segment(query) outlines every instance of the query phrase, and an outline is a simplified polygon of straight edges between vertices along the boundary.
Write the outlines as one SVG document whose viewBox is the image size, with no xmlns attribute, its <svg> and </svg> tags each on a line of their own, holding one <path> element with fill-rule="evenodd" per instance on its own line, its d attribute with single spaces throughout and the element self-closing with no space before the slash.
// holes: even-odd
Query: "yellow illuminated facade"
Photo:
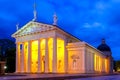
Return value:
<svg viewBox="0 0 120 80">
<path fill-rule="evenodd" d="M 37 70 L 38 66 L 38 41 L 34 41 L 30 42 L 32 43 L 31 47 L 32 45 L 31 53 L 31 57 L 32 59 L 31 62 L 32 60 L 31 64 L 32 62 L 31 67 L 31 72 L 34 72 L 32 73 L 37 72 L 38 68 Z"/>
<path fill-rule="evenodd" d="M 103 56 L 103 57 L 100 55 L 95 54 L 94 57 L 94 68 L 95 72 L 104 72 L 108 73 L 108 67 L 107 64 L 108 66 L 107 58 Z"/>
<path fill-rule="evenodd" d="M 49 45 L 48 49 L 49 48 L 48 50 L 49 54 L 49 72 L 52 73 L 52 68 L 53 62 L 52 64 L 53 58 L 53 38 L 49 38 L 48 45 Z"/>
<path fill-rule="evenodd" d="M 41 65 L 42 69 L 41 72 L 44 72 L 45 70 L 45 39 L 42 39 L 41 42 L 40 46 L 41 58 Z"/>
<path fill-rule="evenodd" d="M 73 36 L 58 28 L 57 26 L 53 25 L 49 25 L 32 21 L 29 22 L 29 23 L 24 26 L 12 35 L 12 37 L 16 38 L 16 72 L 19 73 L 100 73 L 105 72 L 103 73 L 108 73 L 110 68 L 109 61 L 110 61 L 108 57 L 101 52 L 95 48 L 90 45 L 86 43 L 81 41 Z"/>
<path fill-rule="evenodd" d="M 57 38 L 57 71 L 61 73 L 64 73 L 64 47 L 65 49 L 64 44 L 64 40 Z"/>
</svg>

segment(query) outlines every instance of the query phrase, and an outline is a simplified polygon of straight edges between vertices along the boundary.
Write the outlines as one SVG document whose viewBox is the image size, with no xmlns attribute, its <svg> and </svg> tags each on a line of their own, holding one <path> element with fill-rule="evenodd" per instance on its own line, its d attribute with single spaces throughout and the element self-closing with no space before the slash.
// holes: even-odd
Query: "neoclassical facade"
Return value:
<svg viewBox="0 0 120 80">
<path fill-rule="evenodd" d="M 85 42 L 80 40 L 72 35 L 66 32 L 57 26 L 55 25 L 50 25 L 41 23 L 34 21 L 30 21 L 24 26 L 20 29 L 15 32 L 12 36 L 13 37 L 16 39 L 16 72 L 19 73 L 109 73 L 110 67 L 109 62 L 110 64 L 110 59 L 108 59 L 106 55 L 102 52 Z"/>
</svg>

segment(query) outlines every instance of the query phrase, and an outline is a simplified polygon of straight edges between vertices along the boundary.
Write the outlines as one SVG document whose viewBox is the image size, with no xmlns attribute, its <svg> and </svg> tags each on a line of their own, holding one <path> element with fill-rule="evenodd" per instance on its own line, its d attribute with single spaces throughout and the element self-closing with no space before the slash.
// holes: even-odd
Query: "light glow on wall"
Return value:
<svg viewBox="0 0 120 80">
<path fill-rule="evenodd" d="M 99 55 L 99 70 L 101 73 L 101 67 L 102 63 L 101 65 L 102 60 L 101 62 L 101 57 Z"/>
<path fill-rule="evenodd" d="M 109 60 L 105 59 L 105 71 L 108 72 L 108 61 Z"/>
<path fill-rule="evenodd" d="M 102 60 L 100 55 L 95 54 L 94 57 L 94 70 L 98 72 L 101 72 L 102 70 Z"/>
<path fill-rule="evenodd" d="M 40 50 L 42 62 L 41 61 L 42 65 L 41 63 L 42 67 L 42 72 L 45 72 L 45 39 L 41 39 L 40 44 L 41 42 L 40 46 Z"/>
<path fill-rule="evenodd" d="M 95 53 L 94 58 L 94 70 L 97 71 L 97 55 Z"/>
<path fill-rule="evenodd" d="M 52 67 L 53 63 L 52 65 L 53 57 L 53 38 L 49 38 L 48 43 L 48 47 L 49 59 L 49 72 L 52 72 Z"/>
<path fill-rule="evenodd" d="M 33 73 L 37 72 L 38 68 L 38 41 L 36 40 L 37 41 L 32 41 L 32 50 L 31 51 L 32 55 L 31 53 L 32 57 L 32 64 L 31 62 L 32 65 L 31 70 Z"/>
<path fill-rule="evenodd" d="M 57 72 L 62 73 L 64 72 L 64 40 L 63 40 L 59 38 L 57 38 Z"/>
</svg>

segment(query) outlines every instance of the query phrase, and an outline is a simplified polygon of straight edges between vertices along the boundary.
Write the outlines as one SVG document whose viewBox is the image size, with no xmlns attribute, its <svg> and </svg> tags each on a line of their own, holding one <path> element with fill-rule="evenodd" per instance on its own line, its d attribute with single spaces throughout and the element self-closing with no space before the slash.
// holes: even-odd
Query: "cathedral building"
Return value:
<svg viewBox="0 0 120 80">
<path fill-rule="evenodd" d="M 36 12 L 34 12 L 34 19 L 23 26 L 22 28 L 18 29 L 18 25 L 17 27 L 17 31 L 11 36 L 14 37 L 16 40 L 16 73 L 108 73 L 112 72 L 112 68 L 111 66 L 112 64 L 110 63 L 112 56 L 111 58 L 111 53 L 101 51 L 101 47 L 98 47 L 98 49 L 95 48 L 89 44 L 85 42 L 66 32 L 57 26 L 57 17 L 58 16 L 54 15 L 54 21 L 53 25 L 45 24 L 41 23 L 36 21 Z"/>
</svg>

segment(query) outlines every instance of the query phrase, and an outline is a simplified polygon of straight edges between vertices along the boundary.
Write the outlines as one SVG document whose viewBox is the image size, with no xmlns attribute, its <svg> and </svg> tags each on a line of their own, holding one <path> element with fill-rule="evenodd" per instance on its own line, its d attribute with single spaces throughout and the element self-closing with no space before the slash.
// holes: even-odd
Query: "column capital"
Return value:
<svg viewBox="0 0 120 80">
<path fill-rule="evenodd" d="M 15 44 L 20 44 L 22 42 L 15 42 Z"/>
</svg>

